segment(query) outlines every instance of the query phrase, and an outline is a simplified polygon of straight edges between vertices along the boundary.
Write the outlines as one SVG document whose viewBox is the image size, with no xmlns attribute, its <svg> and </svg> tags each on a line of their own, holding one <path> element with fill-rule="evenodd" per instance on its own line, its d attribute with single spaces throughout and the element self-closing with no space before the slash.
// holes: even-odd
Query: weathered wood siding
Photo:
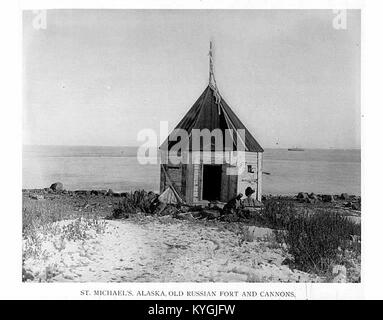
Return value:
<svg viewBox="0 0 383 320">
<path fill-rule="evenodd" d="M 160 193 L 161 193 L 165 190 L 166 186 L 165 182 L 166 180 L 165 172 L 163 166 L 161 166 L 160 169 Z"/>
<path fill-rule="evenodd" d="M 262 153 L 250 152 L 245 152 L 245 166 L 243 172 L 238 176 L 237 193 L 245 194 L 245 189 L 249 186 L 255 190 L 255 196 L 257 200 L 261 201 L 262 193 Z M 252 166 L 252 172 L 248 172 L 248 166 Z"/>
<path fill-rule="evenodd" d="M 226 173 L 228 173 L 227 169 L 232 166 L 225 164 L 223 165 L 222 166 L 221 187 L 221 194 L 220 201 L 225 202 L 227 202 L 235 196 L 237 192 L 237 184 L 238 176 L 236 175 L 231 175 Z"/>
<path fill-rule="evenodd" d="M 185 174 L 183 177 L 183 178 L 185 181 L 185 201 L 188 203 L 193 203 L 193 195 L 194 175 L 194 169 L 192 165 L 184 165 L 185 167 Z"/>
<path fill-rule="evenodd" d="M 221 186 L 221 192 L 220 201 L 225 202 L 231 199 L 239 193 L 243 193 L 248 186 L 251 186 L 256 192 L 255 196 L 260 202 L 262 194 L 262 153 L 249 152 L 245 152 L 245 165 L 244 170 L 240 175 L 232 174 L 228 174 L 227 169 L 236 167 L 233 163 L 229 164 L 224 161 L 222 165 Z M 168 184 L 163 168 L 164 167 L 173 183 L 174 186 L 184 200 L 188 203 L 194 203 L 202 200 L 203 180 L 203 167 L 204 159 L 200 157 L 200 162 L 194 163 L 190 160 L 196 155 L 189 153 L 189 164 L 184 164 L 174 165 L 169 163 L 161 166 L 160 183 L 160 190 L 163 192 Z M 221 164 L 215 163 L 214 158 L 216 156 L 222 160 L 224 156 L 222 153 L 218 154 L 211 153 L 211 162 L 205 164 Z M 248 165 L 251 165 L 253 172 L 248 172 Z"/>
<path fill-rule="evenodd" d="M 173 184 L 173 186 L 181 195 L 182 193 L 182 166 L 180 165 L 178 166 L 167 166 L 167 172 L 169 177 Z"/>
<path fill-rule="evenodd" d="M 262 187 L 263 169 L 263 153 L 258 153 L 258 184 L 257 195 L 257 199 L 258 201 L 262 201 Z"/>
<path fill-rule="evenodd" d="M 201 184 L 202 176 L 202 166 L 199 164 L 193 164 L 193 202 L 196 202 L 200 200 L 201 198 L 202 182 Z"/>
</svg>

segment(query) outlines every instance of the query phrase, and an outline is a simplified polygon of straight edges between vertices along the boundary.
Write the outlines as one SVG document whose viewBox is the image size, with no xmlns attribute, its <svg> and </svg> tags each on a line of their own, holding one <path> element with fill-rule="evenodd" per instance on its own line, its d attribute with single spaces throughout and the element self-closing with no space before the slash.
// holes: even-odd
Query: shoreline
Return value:
<svg viewBox="0 0 383 320">
<path fill-rule="evenodd" d="M 79 214 L 89 214 L 96 215 L 103 218 L 109 218 L 115 215 L 115 209 L 124 204 L 126 199 L 131 198 L 134 192 L 115 192 L 111 189 L 107 190 L 103 189 L 99 190 L 53 190 L 49 188 L 42 189 L 22 189 L 22 202 L 43 203 L 48 207 L 60 206 L 70 213 L 70 216 L 75 216 Z M 268 202 L 279 201 L 290 203 L 301 213 L 309 213 L 332 212 L 347 217 L 355 223 L 361 225 L 361 197 L 359 196 L 345 194 L 337 195 L 321 195 L 301 192 L 294 196 L 276 195 L 262 195 L 262 202 L 264 207 Z M 185 219 L 194 218 L 190 216 L 190 211 L 195 211 L 198 220 L 201 216 L 200 213 L 206 210 L 207 219 L 225 219 L 222 215 L 222 210 L 225 203 L 217 201 L 204 203 L 171 205 L 158 203 L 158 198 L 159 194 L 153 192 L 150 198 L 154 197 L 157 209 L 144 215 L 173 215 L 177 213 L 184 216 Z M 247 224 L 252 224 L 253 218 L 249 217 L 247 218 L 239 217 L 230 218 L 232 222 L 243 222 Z M 148 197 L 150 193 L 142 189 L 140 190 Z"/>
<path fill-rule="evenodd" d="M 144 190 L 148 192 L 153 192 L 159 194 L 159 190 L 146 190 L 143 188 L 139 188 L 132 190 L 128 191 L 124 190 L 119 190 L 113 191 L 113 189 L 96 189 L 92 188 L 76 189 L 65 189 L 58 191 L 54 191 L 48 187 L 43 187 L 39 188 L 23 188 L 21 189 L 23 193 L 30 192 L 60 193 L 68 194 L 73 193 L 85 193 L 98 192 L 102 194 L 104 193 L 108 193 L 108 191 L 112 190 L 114 194 L 124 194 L 136 191 L 137 190 Z M 316 194 L 314 195 L 321 196 L 329 195 L 336 198 L 341 196 L 343 194 L 348 194 L 349 198 L 358 199 L 362 196 L 358 194 L 353 194 L 345 192 L 337 193 L 315 193 L 308 191 L 295 193 L 265 193 L 261 196 L 276 198 L 280 197 L 285 198 L 296 198 L 299 193 Z"/>
<path fill-rule="evenodd" d="M 318 194 L 306 192 L 300 192 L 297 194 L 262 194 L 262 202 L 272 199 L 290 200 L 302 204 L 327 204 L 329 205 L 334 204 L 338 205 L 343 204 L 347 208 L 352 208 L 356 211 L 361 211 L 361 196 L 347 193 L 329 194 Z M 152 192 L 157 195 L 161 193 L 152 190 L 138 189 L 131 191 L 116 192 L 111 189 L 91 189 L 69 190 L 64 189 L 60 190 L 55 190 L 45 187 L 47 188 L 34 188 L 22 189 L 22 195 L 27 194 L 33 197 L 33 194 L 40 195 L 58 195 L 79 196 L 83 197 L 100 196 L 115 198 L 122 198 L 127 197 L 127 195 L 139 190 L 143 190 L 146 192 Z M 221 201 L 212 201 L 216 203 Z"/>
</svg>

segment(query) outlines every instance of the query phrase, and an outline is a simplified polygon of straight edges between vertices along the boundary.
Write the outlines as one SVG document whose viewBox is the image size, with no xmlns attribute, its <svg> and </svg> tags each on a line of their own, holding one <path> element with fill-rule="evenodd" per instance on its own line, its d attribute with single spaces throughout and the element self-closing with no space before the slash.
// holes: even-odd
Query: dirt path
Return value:
<svg viewBox="0 0 383 320">
<path fill-rule="evenodd" d="M 66 243 L 64 248 L 57 249 L 57 245 L 46 244 L 49 253 L 43 261 L 33 260 L 25 262 L 26 268 L 32 270 L 38 268 L 33 272 L 50 272 L 49 281 L 70 282 L 242 282 L 246 281 L 255 282 L 303 282 L 320 281 L 319 278 L 297 270 L 293 271 L 281 263 L 287 256 L 281 248 L 276 248 L 274 244 L 267 240 L 259 240 L 252 242 L 243 242 L 240 236 L 233 232 L 226 229 L 221 225 L 213 226 L 199 223 L 170 219 L 152 219 L 144 222 L 123 220 L 113 221 L 107 221 L 105 232 L 101 234 L 96 234 L 90 239 L 83 241 L 70 241 Z"/>
</svg>

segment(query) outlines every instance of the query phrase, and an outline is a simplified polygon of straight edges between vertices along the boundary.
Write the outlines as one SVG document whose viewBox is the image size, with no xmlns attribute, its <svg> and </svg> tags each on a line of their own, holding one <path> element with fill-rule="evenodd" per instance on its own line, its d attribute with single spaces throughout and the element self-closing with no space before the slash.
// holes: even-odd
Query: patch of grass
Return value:
<svg viewBox="0 0 383 320">
<path fill-rule="evenodd" d="M 23 201 L 22 216 L 22 227 L 23 249 L 22 257 L 23 261 L 23 282 L 34 277 L 25 268 L 25 261 L 30 258 L 37 259 L 46 257 L 46 253 L 43 249 L 43 245 L 45 241 L 52 241 L 54 249 L 61 251 L 65 249 L 66 241 L 82 241 L 90 238 L 92 233 L 98 234 L 105 232 L 106 222 L 100 219 L 97 215 L 89 213 L 81 214 L 73 212 L 68 206 L 48 201 L 31 201 L 27 200 Z M 53 273 L 47 271 L 47 277 Z M 64 220 L 68 220 L 64 223 L 57 223 Z"/>
<path fill-rule="evenodd" d="M 44 201 L 24 200 L 22 208 L 22 229 L 23 235 L 27 235 L 32 232 L 37 228 L 41 227 L 45 227 L 52 223 L 66 219 L 70 219 L 74 217 L 73 213 L 71 212 L 70 208 L 64 205 L 48 201 Z"/>
<path fill-rule="evenodd" d="M 298 214 L 295 205 L 292 201 L 278 200 L 269 200 L 265 202 L 265 206 L 262 211 L 260 216 L 264 224 L 275 229 L 280 229 L 286 227 L 290 221 L 292 219 Z"/>
<path fill-rule="evenodd" d="M 353 241 L 354 236 L 360 236 L 361 232 L 360 226 L 342 215 L 336 213 L 329 209 L 320 209 L 310 213 L 299 213 L 293 203 L 286 201 L 270 200 L 265 203 L 265 207 L 258 220 L 266 226 L 278 230 L 275 232 L 277 241 L 285 243 L 294 260 L 295 267 L 305 271 L 321 274 L 326 274 L 334 264 L 345 264 L 350 251 L 360 256 L 360 242 Z"/>
<path fill-rule="evenodd" d="M 325 211 L 324 212 L 308 215 L 296 216 L 287 223 L 286 228 L 287 232 L 283 234 L 283 238 L 288 247 L 290 254 L 294 257 L 294 261 L 296 265 L 304 270 L 309 271 L 313 270 L 319 273 L 327 272 L 332 265 L 342 263 L 345 250 L 356 250 L 360 252 L 360 248 L 354 246 L 354 242 L 350 240 L 352 235 L 360 235 L 360 227 L 343 216 Z"/>
<path fill-rule="evenodd" d="M 95 217 L 92 219 L 82 217 L 78 217 L 78 218 L 71 222 L 62 226 L 61 231 L 61 236 L 65 239 L 70 241 L 85 240 L 91 237 L 89 233 L 92 230 L 99 234 L 105 232 L 105 222 Z"/>
<path fill-rule="evenodd" d="M 54 224 L 56 222 L 73 217 L 67 212 L 71 212 L 68 207 L 47 201 L 37 201 L 26 199 L 24 198 L 22 208 L 22 236 L 24 244 L 23 247 L 23 261 L 28 258 L 38 256 L 42 254 L 42 249 L 43 235 L 48 234 L 56 234 L 59 232 Z"/>
<path fill-rule="evenodd" d="M 290 200 L 278 199 L 272 199 L 265 201 L 264 206 L 260 212 L 252 215 L 252 216 L 247 223 L 251 225 L 255 225 L 261 227 L 266 227 L 274 229 L 283 229 L 287 224 L 294 216 L 298 214 L 297 208 L 295 204 Z"/>
<path fill-rule="evenodd" d="M 22 232 L 24 237 L 32 233 L 37 229 L 41 231 L 52 231 L 55 222 L 66 220 L 82 219 L 97 230 L 99 228 L 101 221 L 97 215 L 90 212 L 76 212 L 68 205 L 47 201 L 24 200 L 22 208 Z"/>
</svg>

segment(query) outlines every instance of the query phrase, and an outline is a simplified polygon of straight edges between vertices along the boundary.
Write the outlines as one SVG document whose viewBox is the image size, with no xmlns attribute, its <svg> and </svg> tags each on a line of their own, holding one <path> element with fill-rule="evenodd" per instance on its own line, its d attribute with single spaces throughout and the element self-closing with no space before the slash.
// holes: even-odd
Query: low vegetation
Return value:
<svg viewBox="0 0 383 320">
<path fill-rule="evenodd" d="M 157 196 L 153 193 L 148 193 L 144 190 L 138 190 L 133 192 L 127 193 L 125 197 L 114 207 L 113 212 L 113 218 L 120 218 L 129 217 L 130 214 L 139 212 L 146 213 L 151 213 L 153 209 L 152 206 L 152 200 Z"/>
<path fill-rule="evenodd" d="M 267 226 L 277 230 L 276 235 L 277 241 L 285 243 L 294 260 L 295 267 L 308 272 L 315 272 L 319 274 L 325 274 L 329 272 L 332 266 L 339 264 L 344 264 L 347 259 L 352 255 L 360 256 L 361 245 L 360 242 L 361 229 L 359 225 L 351 221 L 345 216 L 336 213 L 330 210 L 321 209 L 314 212 L 298 212 L 293 203 L 286 201 L 270 200 L 265 203 L 265 207 L 259 219 Z"/>
<path fill-rule="evenodd" d="M 290 220 L 298 214 L 297 209 L 292 201 L 267 200 L 263 209 L 260 215 L 255 218 L 259 222 L 265 226 L 269 227 L 273 229 L 284 229 L 289 224 Z"/>
<path fill-rule="evenodd" d="M 88 239 L 94 234 L 103 233 L 105 229 L 105 222 L 95 215 L 75 212 L 65 205 L 49 203 L 45 201 L 32 201 L 26 200 L 23 202 L 22 221 L 23 253 L 22 257 L 23 261 L 23 280 L 27 280 L 28 274 L 24 268 L 24 261 L 31 258 L 40 258 L 47 254 L 44 248 L 44 244 L 48 241 L 52 241 L 54 248 L 60 251 L 64 249 L 68 241 L 80 241 Z"/>
</svg>

